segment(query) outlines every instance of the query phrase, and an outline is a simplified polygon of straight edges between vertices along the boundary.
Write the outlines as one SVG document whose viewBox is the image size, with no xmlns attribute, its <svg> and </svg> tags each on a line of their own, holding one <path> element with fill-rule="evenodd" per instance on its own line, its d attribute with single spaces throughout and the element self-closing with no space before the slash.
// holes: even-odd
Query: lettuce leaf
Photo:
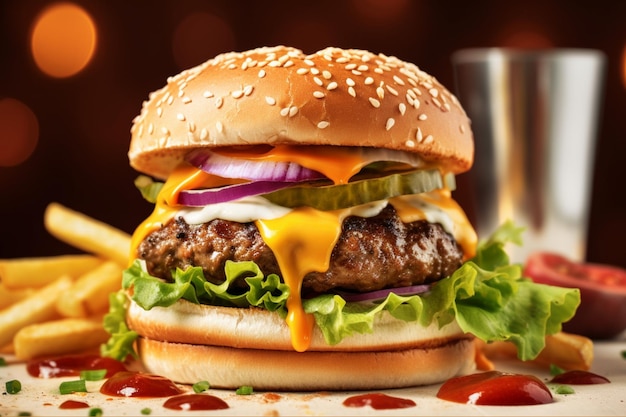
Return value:
<svg viewBox="0 0 626 417">
<path fill-rule="evenodd" d="M 523 277 L 521 265 L 512 265 L 504 248 L 508 242 L 521 244 L 521 230 L 509 222 L 502 225 L 491 238 L 479 244 L 476 255 L 450 276 L 439 281 L 425 294 L 410 296 L 391 294 L 384 300 L 376 303 L 347 303 L 340 295 L 326 294 L 302 301 L 306 312 L 312 314 L 327 343 L 334 344 L 355 333 L 372 333 L 376 315 L 386 311 L 398 320 L 419 322 L 426 327 L 435 320 L 441 327 L 456 319 L 462 329 L 487 342 L 498 341 L 510 341 L 517 346 L 519 358 L 523 360 L 534 359 L 544 347 L 546 335 L 558 332 L 562 323 L 572 318 L 580 302 L 579 290 L 541 285 Z M 149 275 L 142 261 L 137 260 L 124 272 L 123 289 L 134 287 L 132 299 L 146 310 L 156 306 L 167 307 L 182 298 L 195 303 L 241 307 L 254 306 L 268 309 L 284 316 L 289 289 L 275 273 L 265 277 L 254 262 L 228 262 L 225 269 L 226 279 L 222 284 L 214 284 L 206 281 L 200 268 L 177 269 L 173 274 L 173 282 L 165 282 Z M 244 292 L 232 283 L 242 277 L 250 288 Z"/>
</svg>

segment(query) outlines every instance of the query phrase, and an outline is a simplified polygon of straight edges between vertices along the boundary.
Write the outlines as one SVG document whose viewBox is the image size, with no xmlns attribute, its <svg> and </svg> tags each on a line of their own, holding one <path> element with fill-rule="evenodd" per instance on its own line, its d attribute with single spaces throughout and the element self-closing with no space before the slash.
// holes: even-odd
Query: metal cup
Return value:
<svg viewBox="0 0 626 417">
<path fill-rule="evenodd" d="M 485 238 L 508 218 L 526 228 L 523 246 L 506 248 L 513 262 L 524 262 L 530 253 L 536 251 L 552 251 L 576 260 L 584 260 L 586 255 L 587 232 L 596 137 L 605 68 L 605 57 L 600 51 L 581 49 L 522 50 L 493 48 L 459 50 L 452 55 L 458 97 L 471 120 L 475 141 L 475 163 L 468 175 L 475 196 L 474 221 L 479 238 Z"/>
</svg>

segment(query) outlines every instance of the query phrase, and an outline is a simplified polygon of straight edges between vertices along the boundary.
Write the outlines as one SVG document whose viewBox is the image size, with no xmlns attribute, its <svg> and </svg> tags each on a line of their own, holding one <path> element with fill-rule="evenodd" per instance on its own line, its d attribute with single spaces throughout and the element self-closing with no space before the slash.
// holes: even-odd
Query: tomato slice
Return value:
<svg viewBox="0 0 626 417">
<path fill-rule="evenodd" d="M 563 325 L 564 331 L 580 334 L 595 339 L 606 339 L 615 337 L 626 328 L 626 270 L 613 266 L 589 263 L 582 263 L 574 262 L 558 254 L 546 252 L 538 252 L 528 257 L 524 270 L 524 274 L 536 282 L 551 285 L 572 288 L 579 288 L 581 292 L 581 303 L 574 318 Z"/>
</svg>

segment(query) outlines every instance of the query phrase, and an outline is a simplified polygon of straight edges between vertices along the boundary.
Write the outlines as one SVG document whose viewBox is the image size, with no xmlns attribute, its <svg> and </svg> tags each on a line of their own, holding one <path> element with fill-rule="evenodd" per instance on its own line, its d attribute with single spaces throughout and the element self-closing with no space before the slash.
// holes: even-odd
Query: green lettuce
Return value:
<svg viewBox="0 0 626 417">
<path fill-rule="evenodd" d="M 572 318 L 580 302 L 579 290 L 541 285 L 523 277 L 521 265 L 511 264 L 504 248 L 508 242 L 521 244 L 521 230 L 509 222 L 504 224 L 487 240 L 479 244 L 476 255 L 450 276 L 439 281 L 424 295 L 402 296 L 391 293 L 383 301 L 366 303 L 348 303 L 340 295 L 327 294 L 303 300 L 304 311 L 313 315 L 327 343 L 332 345 L 355 333 L 372 333 L 376 315 L 385 311 L 398 320 L 416 321 L 425 326 L 435 321 L 441 327 L 456 319 L 461 329 L 487 342 L 510 341 L 517 346 L 520 360 L 534 359 L 544 347 L 546 335 L 560 331 L 562 323 Z M 225 269 L 226 279 L 222 284 L 214 284 L 206 281 L 200 268 L 177 269 L 173 274 L 173 282 L 165 282 L 148 274 L 142 260 L 136 260 L 123 274 L 123 289 L 134 288 L 132 299 L 143 308 L 148 310 L 156 306 L 166 307 L 181 299 L 196 303 L 240 307 L 254 306 L 274 311 L 282 316 L 286 316 L 286 303 L 290 290 L 275 273 L 265 276 L 254 262 L 228 262 Z M 243 277 L 249 288 L 243 291 L 232 283 Z M 121 331 L 119 326 L 115 330 L 119 340 Z M 130 336 L 126 341 L 132 343 Z"/>
</svg>

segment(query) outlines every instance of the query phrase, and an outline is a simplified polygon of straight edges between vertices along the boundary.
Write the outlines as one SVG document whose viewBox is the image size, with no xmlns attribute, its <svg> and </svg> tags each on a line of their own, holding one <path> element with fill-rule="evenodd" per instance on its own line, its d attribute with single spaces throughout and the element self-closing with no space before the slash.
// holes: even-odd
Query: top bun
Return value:
<svg viewBox="0 0 626 417">
<path fill-rule="evenodd" d="M 165 179 L 189 150 L 200 147 L 265 144 L 368 146 L 414 152 L 454 173 L 464 172 L 472 166 L 474 148 L 470 122 L 455 96 L 431 76 L 412 64 L 390 57 L 361 50 L 330 48 L 308 55 L 295 48 L 279 46 L 260 48 L 240 53 L 226 53 L 168 79 L 166 86 L 150 95 L 131 129 L 132 137 L 128 155 L 132 167 L 153 177 Z"/>
</svg>

